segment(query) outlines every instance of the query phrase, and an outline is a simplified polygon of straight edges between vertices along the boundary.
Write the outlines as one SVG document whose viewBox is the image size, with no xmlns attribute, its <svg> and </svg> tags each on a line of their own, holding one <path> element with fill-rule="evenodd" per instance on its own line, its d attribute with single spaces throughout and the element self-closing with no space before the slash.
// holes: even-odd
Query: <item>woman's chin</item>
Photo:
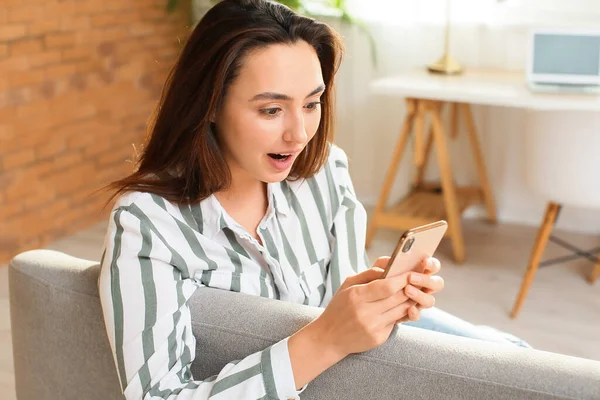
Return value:
<svg viewBox="0 0 600 400">
<path fill-rule="evenodd" d="M 260 179 L 264 182 L 267 183 L 277 183 L 282 181 L 286 179 L 289 175 L 289 169 L 288 171 L 272 172 L 265 174 L 263 174 L 263 179 Z"/>
</svg>

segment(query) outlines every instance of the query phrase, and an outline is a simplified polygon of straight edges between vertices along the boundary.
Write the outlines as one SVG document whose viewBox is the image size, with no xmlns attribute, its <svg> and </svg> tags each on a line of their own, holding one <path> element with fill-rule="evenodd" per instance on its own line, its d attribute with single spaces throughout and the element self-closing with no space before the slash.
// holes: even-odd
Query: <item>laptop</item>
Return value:
<svg viewBox="0 0 600 400">
<path fill-rule="evenodd" d="M 600 30 L 550 29 L 533 29 L 530 36 L 526 76 L 529 89 L 534 92 L 549 93 L 580 93 L 600 94 Z"/>
</svg>

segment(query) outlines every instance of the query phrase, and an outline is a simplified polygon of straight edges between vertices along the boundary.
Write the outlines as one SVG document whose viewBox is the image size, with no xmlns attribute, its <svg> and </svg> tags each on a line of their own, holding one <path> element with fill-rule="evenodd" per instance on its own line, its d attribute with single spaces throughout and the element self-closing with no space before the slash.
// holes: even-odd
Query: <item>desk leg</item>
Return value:
<svg viewBox="0 0 600 400">
<path fill-rule="evenodd" d="M 439 102 L 430 102 L 430 107 L 432 115 L 432 125 L 442 183 L 442 190 L 448 222 L 448 227 L 452 242 L 455 261 L 458 263 L 463 263 L 465 259 L 465 249 L 458 202 L 449 155 L 446 137 L 440 111 Z"/>
<path fill-rule="evenodd" d="M 595 266 L 593 270 L 588 279 L 588 281 L 591 285 L 592 284 L 600 277 L 600 261 L 598 261 Z"/>
<path fill-rule="evenodd" d="M 391 188 L 395 179 L 398 167 L 412 129 L 413 121 L 415 117 L 416 107 L 416 102 L 413 98 L 406 101 L 407 110 L 407 114 L 397 143 L 394 152 L 392 159 L 389 165 L 385 179 L 378 201 L 367 230 L 366 239 L 366 248 L 370 248 L 378 224 L 378 220 L 385 209 Z"/>
<path fill-rule="evenodd" d="M 538 269 L 540 261 L 556 221 L 562 205 L 551 202 L 548 203 L 542 224 L 538 232 L 527 270 L 522 283 L 518 296 L 511 313 L 511 318 L 516 318 L 520 311 Z"/>
<path fill-rule="evenodd" d="M 459 129 L 458 125 L 459 121 L 459 108 L 460 104 L 458 103 L 450 103 L 450 110 L 451 116 L 450 129 L 450 136 L 452 139 L 456 139 L 458 137 Z"/>
<path fill-rule="evenodd" d="M 424 163 L 426 158 L 424 155 L 425 152 L 423 142 L 425 119 L 425 105 L 423 101 L 417 101 L 417 110 L 414 122 L 414 134 L 415 138 L 414 147 L 414 160 L 417 167 L 420 168 L 422 167 Z"/>
<path fill-rule="evenodd" d="M 428 134 L 427 141 L 425 146 L 424 155 L 423 161 L 421 165 L 417 165 L 417 170 L 415 178 L 413 185 L 414 188 L 420 188 L 424 182 L 424 177 L 430 156 L 431 151 L 433 143 L 434 136 L 433 131 L 433 127 L 431 126 Z M 440 103 L 440 107 L 443 107 L 443 103 Z M 440 113 L 442 110 L 440 108 Z"/>
<path fill-rule="evenodd" d="M 483 200 L 486 206 L 490 222 L 495 223 L 497 222 L 496 210 L 495 203 L 491 186 L 487 173 L 484 160 L 481 149 L 470 105 L 462 102 L 461 106 L 467 126 L 467 130 L 473 150 L 475 161 L 480 182 Z"/>
</svg>

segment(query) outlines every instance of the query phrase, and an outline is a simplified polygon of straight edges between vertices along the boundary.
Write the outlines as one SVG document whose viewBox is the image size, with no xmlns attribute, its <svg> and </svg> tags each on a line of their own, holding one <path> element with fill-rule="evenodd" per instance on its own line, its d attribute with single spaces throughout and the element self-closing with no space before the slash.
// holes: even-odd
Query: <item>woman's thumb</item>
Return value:
<svg viewBox="0 0 600 400">
<path fill-rule="evenodd" d="M 379 257 L 375 262 L 372 268 L 370 268 L 355 275 L 347 278 L 347 285 L 350 286 L 365 284 L 375 280 L 381 278 L 382 275 L 389 261 L 390 257 Z"/>
<path fill-rule="evenodd" d="M 374 266 L 375 267 L 381 268 L 383 271 L 386 268 L 391 258 L 392 257 L 386 256 L 384 257 L 380 257 L 375 261 Z"/>
</svg>

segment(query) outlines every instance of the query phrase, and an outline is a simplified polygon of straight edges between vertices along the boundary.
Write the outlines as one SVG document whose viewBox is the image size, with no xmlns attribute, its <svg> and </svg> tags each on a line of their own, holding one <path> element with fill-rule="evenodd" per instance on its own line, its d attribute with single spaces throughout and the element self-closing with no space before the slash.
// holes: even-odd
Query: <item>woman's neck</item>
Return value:
<svg viewBox="0 0 600 400">
<path fill-rule="evenodd" d="M 232 218 L 256 239 L 260 242 L 260 237 L 257 232 L 258 226 L 265 215 L 268 208 L 267 187 L 266 183 L 258 181 L 252 182 L 245 182 L 241 185 L 240 182 L 232 182 L 232 185 L 226 190 L 214 194 L 216 198 L 228 214 Z"/>
<path fill-rule="evenodd" d="M 230 186 L 226 189 L 215 194 L 220 201 L 222 199 L 228 202 L 233 202 L 240 201 L 245 202 L 251 199 L 255 200 L 263 198 L 266 199 L 267 193 L 267 184 L 258 180 L 250 179 L 242 179 L 232 176 L 232 180 Z"/>
</svg>

